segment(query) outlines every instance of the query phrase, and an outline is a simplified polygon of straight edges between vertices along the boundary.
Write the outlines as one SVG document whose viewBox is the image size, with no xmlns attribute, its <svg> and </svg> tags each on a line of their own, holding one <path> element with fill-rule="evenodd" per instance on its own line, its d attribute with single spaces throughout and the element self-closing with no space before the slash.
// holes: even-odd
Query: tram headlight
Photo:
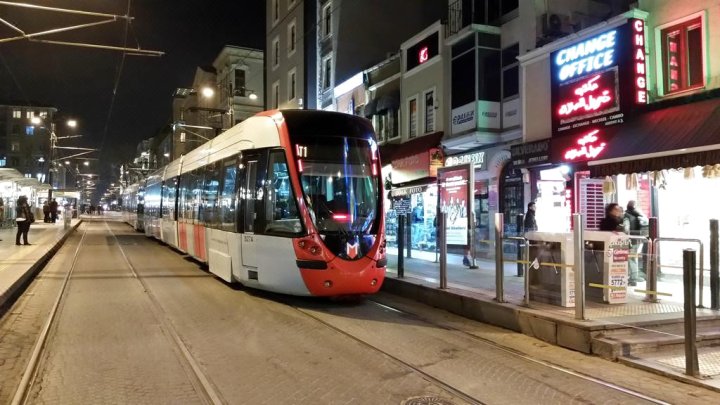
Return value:
<svg viewBox="0 0 720 405">
<path fill-rule="evenodd" d="M 314 245 L 309 249 L 311 254 L 315 255 L 319 255 L 321 252 L 321 248 L 318 246 Z"/>
<path fill-rule="evenodd" d="M 324 287 L 329 288 L 331 288 L 333 284 L 331 280 L 326 280 L 324 283 Z"/>
<path fill-rule="evenodd" d="M 370 286 L 376 286 L 377 284 L 377 279 L 372 279 L 370 284 L 372 285 Z"/>
<path fill-rule="evenodd" d="M 304 249 L 306 245 L 306 241 L 302 240 L 298 242 L 298 246 L 302 249 Z"/>
</svg>

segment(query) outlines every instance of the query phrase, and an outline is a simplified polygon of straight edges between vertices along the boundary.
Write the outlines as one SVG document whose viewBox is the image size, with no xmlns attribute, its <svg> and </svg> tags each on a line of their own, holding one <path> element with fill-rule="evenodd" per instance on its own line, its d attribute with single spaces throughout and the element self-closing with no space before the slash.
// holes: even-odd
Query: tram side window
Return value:
<svg viewBox="0 0 720 405">
<path fill-rule="evenodd" d="M 188 181 L 191 174 L 187 173 L 183 174 L 179 177 L 179 183 L 177 196 L 178 200 L 178 212 L 177 216 L 178 220 L 187 219 L 187 211 L 186 209 L 187 197 Z"/>
<path fill-rule="evenodd" d="M 158 182 L 149 186 L 148 186 L 145 197 L 145 214 L 153 218 L 159 218 L 160 211 L 161 191 L 161 184 L 162 183 Z"/>
<path fill-rule="evenodd" d="M 225 231 L 236 232 L 235 219 L 237 168 L 236 160 L 234 159 L 228 159 L 224 162 L 223 171 L 223 184 L 219 202 L 218 204 L 219 208 L 219 219 L 221 223 L 220 228 Z"/>
<path fill-rule="evenodd" d="M 182 198 L 181 202 L 182 208 L 182 217 L 186 222 L 193 223 L 197 218 L 198 204 L 197 175 L 195 171 L 189 172 L 181 176 L 181 189 L 180 194 Z"/>
<path fill-rule="evenodd" d="M 194 223 L 198 224 L 202 223 L 203 217 L 203 201 L 202 197 L 204 184 L 204 170 L 200 168 L 193 171 L 193 177 L 194 181 L 192 190 L 193 198 L 193 215 Z"/>
<path fill-rule="evenodd" d="M 168 220 L 177 220 L 175 209 L 176 207 L 176 191 L 178 183 L 178 177 L 174 177 L 167 180 L 163 183 L 162 192 L 162 218 Z"/>
<path fill-rule="evenodd" d="M 265 233 L 271 234 L 290 235 L 296 235 L 302 231 L 302 227 L 295 197 L 290 181 L 287 163 L 284 150 L 271 151 L 269 158 L 267 185 L 267 198 L 265 202 Z"/>
<path fill-rule="evenodd" d="M 220 162 L 214 162 L 205 167 L 205 178 L 204 185 L 202 189 L 203 215 L 203 221 L 207 227 L 215 228 L 219 228 L 218 209 L 218 195 L 221 171 L 220 170 Z"/>
</svg>

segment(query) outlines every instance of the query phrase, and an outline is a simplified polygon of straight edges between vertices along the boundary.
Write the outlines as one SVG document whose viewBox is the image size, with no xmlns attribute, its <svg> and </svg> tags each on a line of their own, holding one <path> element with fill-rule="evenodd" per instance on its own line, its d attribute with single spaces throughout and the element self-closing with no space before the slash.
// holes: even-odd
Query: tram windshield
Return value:
<svg viewBox="0 0 720 405">
<path fill-rule="evenodd" d="M 340 234 L 348 235 L 376 234 L 379 221 L 379 163 L 377 159 L 377 147 L 373 140 L 343 137 L 317 137 L 312 139 L 303 140 L 303 144 L 296 144 L 295 149 L 301 179 L 303 194 L 315 226 L 321 234 Z"/>
</svg>

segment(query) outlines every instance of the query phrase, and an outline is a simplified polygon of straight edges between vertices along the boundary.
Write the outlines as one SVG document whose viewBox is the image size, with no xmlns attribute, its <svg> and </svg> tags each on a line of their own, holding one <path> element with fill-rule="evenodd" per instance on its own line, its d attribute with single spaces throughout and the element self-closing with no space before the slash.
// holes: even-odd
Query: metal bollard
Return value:
<svg viewBox="0 0 720 405">
<path fill-rule="evenodd" d="M 411 254 L 412 246 L 412 214 L 408 213 L 405 218 L 407 231 L 406 232 L 406 257 L 408 258 L 412 258 L 412 252 Z"/>
<path fill-rule="evenodd" d="M 519 213 L 516 217 L 516 222 L 517 236 L 524 236 L 523 222 L 524 224 L 524 215 Z M 524 268 L 523 264 L 519 263 L 517 265 L 517 277 L 523 277 L 524 273 Z M 518 242 L 518 246 L 517 257 L 518 261 L 523 260 L 522 256 L 524 248 Z"/>
<path fill-rule="evenodd" d="M 495 260 L 496 264 L 496 301 L 500 303 L 504 303 L 504 262 L 502 245 L 503 245 L 504 213 L 495 213 L 495 252 L 496 256 Z"/>
<path fill-rule="evenodd" d="M 686 374 L 699 378 L 699 366 L 696 342 L 696 319 L 695 296 L 695 277 L 696 263 L 695 250 L 686 248 L 683 252 L 683 276 L 684 298 L 684 320 L 685 344 Z"/>
<path fill-rule="evenodd" d="M 440 270 L 439 279 L 440 289 L 447 289 L 447 254 L 446 233 L 446 229 L 447 213 L 443 212 L 439 218 L 438 225 L 437 238 L 440 245 Z"/>
<path fill-rule="evenodd" d="M 524 260 L 526 261 L 525 265 L 524 280 L 524 289 L 525 295 L 524 300 L 524 304 L 529 307 L 530 305 L 530 265 L 529 261 L 530 255 L 530 241 L 526 239 L 524 249 Z"/>
<path fill-rule="evenodd" d="M 716 219 L 711 219 L 710 222 L 710 283 L 711 305 L 711 309 L 716 310 L 720 310 L 720 265 L 719 260 L 720 260 L 719 237 L 719 221 Z"/>
<path fill-rule="evenodd" d="M 657 284 L 659 269 L 659 244 L 655 242 L 659 239 L 658 217 L 649 217 L 649 238 L 652 243 L 648 248 L 649 260 L 650 262 L 646 269 L 646 290 L 651 291 L 657 291 Z M 657 302 L 658 300 L 657 295 L 651 294 L 647 294 L 645 300 L 649 302 Z"/>
<path fill-rule="evenodd" d="M 476 264 L 476 250 L 475 225 L 476 227 L 475 220 L 475 215 L 472 211 L 470 214 L 470 230 L 469 234 L 470 250 L 471 257 L 470 260 L 470 264 L 469 269 L 478 269 L 478 266 Z"/>
<path fill-rule="evenodd" d="M 585 285 L 584 256 L 584 245 L 582 223 L 583 225 L 582 214 L 573 214 L 573 221 L 574 227 L 573 231 L 574 249 L 574 287 L 575 309 L 575 319 L 581 320 L 585 320 Z"/>
<path fill-rule="evenodd" d="M 396 239 L 398 247 L 397 264 L 397 278 L 404 278 L 404 258 L 405 236 L 405 223 L 403 214 L 396 217 L 398 222 L 397 227 Z"/>
</svg>

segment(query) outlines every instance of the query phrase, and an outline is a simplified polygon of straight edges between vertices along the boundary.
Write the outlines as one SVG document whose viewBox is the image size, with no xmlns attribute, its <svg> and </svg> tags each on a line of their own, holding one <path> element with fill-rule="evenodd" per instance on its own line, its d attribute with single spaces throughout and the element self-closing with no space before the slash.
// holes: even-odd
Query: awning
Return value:
<svg viewBox="0 0 720 405">
<path fill-rule="evenodd" d="M 427 152 L 432 148 L 438 148 L 443 135 L 442 131 L 425 135 L 423 135 L 401 144 L 395 153 L 391 157 L 392 160 L 396 160 L 412 156 L 423 152 Z"/>
<path fill-rule="evenodd" d="M 678 99 L 656 105 L 676 104 L 668 107 L 653 109 L 624 124 L 602 130 L 607 143 L 607 148 L 598 160 L 588 162 L 592 177 L 599 177 L 618 174 L 637 173 L 667 169 L 711 165 L 720 163 L 720 97 L 716 93 L 714 98 L 687 103 L 693 98 Z"/>
</svg>

